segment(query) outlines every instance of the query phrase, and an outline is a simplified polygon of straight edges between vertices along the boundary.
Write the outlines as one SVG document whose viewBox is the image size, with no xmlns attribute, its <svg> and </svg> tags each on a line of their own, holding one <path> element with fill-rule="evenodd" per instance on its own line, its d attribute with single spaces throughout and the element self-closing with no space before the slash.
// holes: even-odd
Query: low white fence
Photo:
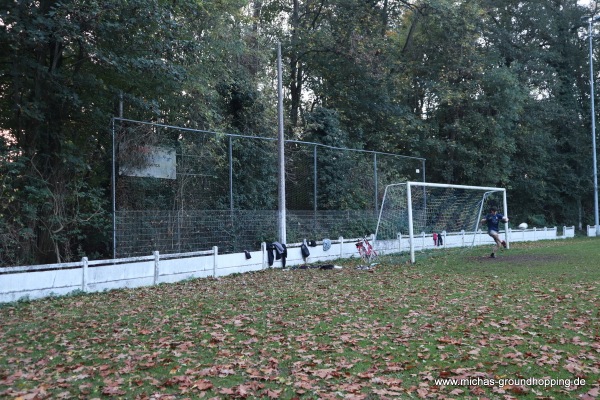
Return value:
<svg viewBox="0 0 600 400">
<path fill-rule="evenodd" d="M 415 251 L 421 251 L 429 249 L 442 248 L 463 247 L 468 246 L 493 245 L 494 241 L 485 231 L 479 230 L 476 234 L 464 231 L 453 233 L 448 233 L 444 232 L 440 233 L 441 238 L 436 244 L 433 234 L 422 233 L 415 236 Z M 509 229 L 509 246 L 511 242 L 535 241 L 542 240 L 571 238 L 575 237 L 575 226 L 571 227 L 563 227 L 562 235 L 559 235 L 557 227 L 551 228 L 513 229 Z M 376 245 L 377 251 L 388 253 L 410 251 L 410 244 L 408 235 L 400 235 L 394 240 L 377 241 Z M 501 231 L 500 235 L 503 239 L 505 231 Z"/>
<path fill-rule="evenodd" d="M 589 224 L 587 227 L 587 236 L 590 237 L 596 237 L 596 225 L 590 226 Z"/>
<path fill-rule="evenodd" d="M 123 288 L 130 288 L 154 285 L 162 283 L 171 283 L 192 278 L 220 277 L 232 274 L 263 270 L 269 267 L 268 247 L 263 243 L 259 251 L 249 252 L 250 258 L 245 257 L 247 253 L 219 254 L 216 246 L 211 250 L 192 253 L 161 255 L 157 252 L 150 256 L 121 259 L 90 261 L 85 257 L 79 262 L 30 266 L 4 267 L 0 268 L 0 303 L 17 301 L 23 299 L 36 299 L 56 295 L 63 295 L 78 291 L 85 292 L 95 292 Z M 287 245 L 286 266 L 295 266 L 307 263 L 322 263 L 338 259 L 357 257 L 356 243 L 359 239 L 345 239 L 341 237 L 337 240 L 331 240 L 331 247 L 325 251 L 322 242 L 317 242 L 317 246 L 309 247 L 310 254 L 306 261 L 302 256 L 299 243 Z M 492 239 L 483 231 L 476 234 L 454 233 L 442 233 L 442 243 L 439 247 L 435 245 L 431 234 L 422 234 L 415 240 L 416 250 L 476 245 L 492 244 Z M 564 227 L 562 236 L 558 236 L 556 228 L 517 230 L 509 230 L 509 242 L 528 241 L 574 237 L 575 228 Z M 396 240 L 377 241 L 374 246 L 381 255 L 409 251 L 409 237 L 399 235 Z M 276 268 L 282 268 L 282 260 L 275 259 L 272 266 Z"/>
<path fill-rule="evenodd" d="M 245 253 L 219 254 L 216 246 L 212 250 L 190 253 L 162 255 L 157 252 L 150 256 L 108 260 L 89 261 L 86 257 L 78 262 L 29 266 L 5 267 L 0 268 L 0 303 L 16 301 L 23 299 L 36 299 L 56 295 L 63 295 L 78 291 L 87 292 L 94 292 L 122 288 L 130 288 L 175 282 L 192 278 L 220 277 L 232 274 L 263 270 L 269 267 L 268 247 L 263 243 L 259 251 L 248 252 L 251 258 L 247 259 Z M 310 255 L 305 262 L 311 263 L 351 257 L 358 255 L 355 243 L 359 240 L 339 238 L 331 241 L 331 246 L 327 251 L 323 250 L 322 242 L 317 242 L 317 246 L 309 247 Z M 300 248 L 301 243 L 287 245 L 286 267 L 305 264 Z M 274 259 L 272 267 L 282 268 L 282 260 Z"/>
</svg>

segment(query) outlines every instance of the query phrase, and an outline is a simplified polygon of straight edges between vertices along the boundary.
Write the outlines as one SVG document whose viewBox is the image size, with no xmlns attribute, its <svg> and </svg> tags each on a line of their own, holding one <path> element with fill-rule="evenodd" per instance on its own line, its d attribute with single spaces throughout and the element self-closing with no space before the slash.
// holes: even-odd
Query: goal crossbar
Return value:
<svg viewBox="0 0 600 400">
<path fill-rule="evenodd" d="M 407 182 L 392 184 L 387 185 L 386 190 L 388 186 L 389 187 L 406 185 L 411 186 L 434 187 L 445 188 L 468 189 L 487 191 L 500 192 L 505 192 L 507 189 L 494 187 L 474 186 L 467 185 L 447 184 L 409 181 Z"/>
</svg>

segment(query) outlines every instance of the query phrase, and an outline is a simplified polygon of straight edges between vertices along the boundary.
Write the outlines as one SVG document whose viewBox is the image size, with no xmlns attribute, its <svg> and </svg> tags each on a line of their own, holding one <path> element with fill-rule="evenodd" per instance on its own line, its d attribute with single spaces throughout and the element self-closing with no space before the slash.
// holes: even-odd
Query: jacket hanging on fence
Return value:
<svg viewBox="0 0 600 400">
<path fill-rule="evenodd" d="M 278 242 L 274 242 L 266 245 L 268 260 L 269 267 L 273 266 L 274 260 L 280 260 L 281 258 L 282 267 L 285 268 L 286 264 L 287 253 L 287 249 L 286 245 Z"/>
</svg>

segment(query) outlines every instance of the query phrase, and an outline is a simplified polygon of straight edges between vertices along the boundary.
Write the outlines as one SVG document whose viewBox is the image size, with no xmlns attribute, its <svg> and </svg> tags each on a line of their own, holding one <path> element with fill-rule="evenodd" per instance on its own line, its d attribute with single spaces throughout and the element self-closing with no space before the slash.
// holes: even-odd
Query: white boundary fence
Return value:
<svg viewBox="0 0 600 400">
<path fill-rule="evenodd" d="M 24 299 L 37 299 L 57 295 L 64 295 L 74 292 L 99 292 L 107 290 L 148 286 L 164 283 L 171 283 L 193 278 L 221 277 L 236 273 L 243 273 L 268 269 L 268 256 L 265 242 L 259 251 L 250 252 L 251 258 L 246 260 L 245 253 L 219 254 L 217 246 L 208 251 L 180 254 L 161 255 L 157 252 L 150 256 L 108 260 L 89 261 L 86 257 L 79 262 L 30 266 L 4 267 L 0 268 L 0 303 L 12 302 Z M 331 240 L 331 246 L 327 251 L 323 250 L 322 242 L 317 242 L 317 247 L 309 247 L 310 255 L 305 261 L 302 257 L 300 247 L 302 243 L 288 244 L 286 266 L 295 266 L 307 263 L 325 262 L 345 258 L 358 257 L 356 246 L 357 239 L 345 239 Z M 562 236 L 558 236 L 557 227 L 551 228 L 519 230 L 508 230 L 512 242 L 570 238 L 575 236 L 575 227 L 564 227 Z M 377 241 L 374 246 L 381 255 L 408 251 L 410 247 L 408 236 L 398 236 L 397 240 Z M 442 248 L 462 246 L 473 242 L 473 234 L 458 233 L 443 233 L 443 243 Z M 415 250 L 435 249 L 432 234 L 415 235 Z M 479 231 L 475 240 L 476 245 L 492 244 L 492 240 L 485 232 Z M 282 267 L 281 260 L 274 260 L 273 267 L 278 268 Z"/>
<path fill-rule="evenodd" d="M 587 236 L 590 237 L 596 237 L 596 225 L 591 225 L 593 226 L 588 225 L 587 228 Z"/>
<path fill-rule="evenodd" d="M 475 246 L 488 245 L 493 245 L 493 239 L 484 231 L 480 229 L 475 235 L 464 231 L 453 233 L 441 232 L 442 238 L 441 245 L 436 245 L 433 240 L 433 234 L 428 234 L 422 233 L 414 235 L 414 247 L 415 251 L 423 251 L 429 249 L 463 247 L 470 246 L 473 242 Z M 558 235 L 558 231 L 557 227 L 551 228 L 535 228 L 522 230 L 509 228 L 509 242 L 520 242 L 571 238 L 575 237 L 575 226 L 571 227 L 563 227 L 562 235 Z M 376 245 L 376 249 L 387 254 L 397 252 L 410 252 L 410 237 L 407 235 L 398 235 L 396 240 L 377 241 Z M 501 231 L 499 236 L 504 237 L 505 231 Z"/>
</svg>

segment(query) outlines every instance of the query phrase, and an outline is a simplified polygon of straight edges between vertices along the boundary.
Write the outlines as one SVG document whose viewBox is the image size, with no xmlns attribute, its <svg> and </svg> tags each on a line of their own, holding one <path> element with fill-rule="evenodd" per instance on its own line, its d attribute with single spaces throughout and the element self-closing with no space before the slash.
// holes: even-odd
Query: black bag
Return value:
<svg viewBox="0 0 600 400">
<path fill-rule="evenodd" d="M 300 248 L 301 249 L 302 257 L 305 259 L 309 257 L 310 253 L 308 247 L 303 243 Z"/>
<path fill-rule="evenodd" d="M 319 268 L 319 269 L 324 270 L 330 270 L 334 269 L 335 266 L 332 264 L 324 264 L 326 265 L 321 265 Z"/>
</svg>

